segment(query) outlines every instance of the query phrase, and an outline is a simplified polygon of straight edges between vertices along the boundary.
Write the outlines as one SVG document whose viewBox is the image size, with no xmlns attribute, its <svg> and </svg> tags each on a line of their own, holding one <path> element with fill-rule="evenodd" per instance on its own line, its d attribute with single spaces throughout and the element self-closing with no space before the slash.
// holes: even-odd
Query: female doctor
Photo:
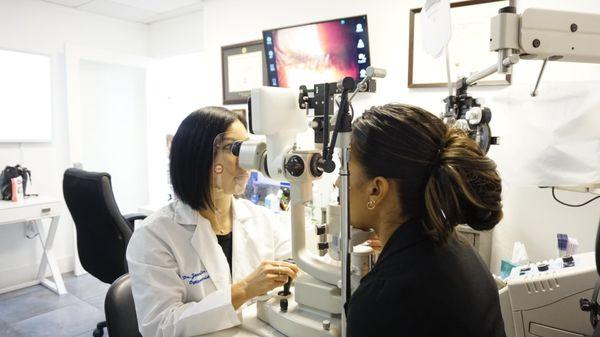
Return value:
<svg viewBox="0 0 600 337">
<path fill-rule="evenodd" d="M 134 232 L 127 250 L 127 258 L 139 328 L 144 337 L 191 336 L 208 333 L 241 324 L 240 306 L 252 299 L 286 283 L 289 277 L 295 278 L 298 270 L 297 266 L 279 260 L 289 257 L 291 252 L 289 234 L 283 224 L 278 223 L 269 211 L 246 200 L 233 198 L 247 182 L 248 173 L 239 167 L 237 159 L 231 152 L 231 143 L 248 138 L 243 118 L 224 108 L 206 107 L 191 113 L 180 125 L 173 139 L 170 152 L 170 178 L 177 199 L 145 219 L 140 228 Z"/>
</svg>

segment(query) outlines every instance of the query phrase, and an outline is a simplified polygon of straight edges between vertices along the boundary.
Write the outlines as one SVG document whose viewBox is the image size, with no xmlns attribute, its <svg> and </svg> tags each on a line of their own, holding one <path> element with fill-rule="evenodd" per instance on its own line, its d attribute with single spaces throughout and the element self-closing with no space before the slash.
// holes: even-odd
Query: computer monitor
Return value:
<svg viewBox="0 0 600 337">
<path fill-rule="evenodd" d="M 263 31 L 263 38 L 267 65 L 268 81 L 270 86 L 296 88 L 301 85 L 313 86 L 313 84 L 339 81 L 346 77 L 350 76 L 358 80 L 362 79 L 366 74 L 366 69 L 370 64 L 367 17 L 366 15 L 358 16 L 288 27 Z"/>
</svg>

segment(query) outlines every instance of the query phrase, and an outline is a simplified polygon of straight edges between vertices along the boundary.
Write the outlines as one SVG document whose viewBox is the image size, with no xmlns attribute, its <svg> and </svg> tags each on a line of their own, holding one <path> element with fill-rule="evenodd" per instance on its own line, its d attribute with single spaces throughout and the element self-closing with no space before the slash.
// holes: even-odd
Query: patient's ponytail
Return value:
<svg viewBox="0 0 600 337">
<path fill-rule="evenodd" d="M 444 138 L 443 146 L 439 149 L 439 154 L 432 164 L 431 173 L 426 183 L 424 196 L 425 206 L 425 224 L 436 241 L 445 242 L 457 224 L 466 224 L 477 230 L 490 230 L 502 219 L 501 188 L 501 181 L 494 162 L 483 154 L 479 146 L 462 131 L 455 129 L 448 129 Z"/>
</svg>

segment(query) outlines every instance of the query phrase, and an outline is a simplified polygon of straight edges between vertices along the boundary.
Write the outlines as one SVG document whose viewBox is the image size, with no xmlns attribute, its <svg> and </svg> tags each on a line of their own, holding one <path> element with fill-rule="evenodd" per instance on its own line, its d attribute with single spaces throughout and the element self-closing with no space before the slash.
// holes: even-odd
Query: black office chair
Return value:
<svg viewBox="0 0 600 337">
<path fill-rule="evenodd" d="M 74 168 L 70 168 L 65 171 L 63 179 L 63 193 L 65 201 L 76 226 L 78 255 L 84 269 L 102 282 L 111 284 L 122 275 L 128 272 L 125 254 L 128 243 L 133 231 L 135 220 L 144 219 L 145 215 L 137 214 L 121 215 L 113 194 L 110 175 L 105 173 L 90 172 Z M 106 321 L 98 323 L 93 333 L 93 337 L 99 337 L 103 335 L 103 330 L 107 325 Z"/>
<path fill-rule="evenodd" d="M 129 274 L 124 274 L 115 281 L 110 287 L 107 294 L 105 302 L 105 313 L 107 321 L 107 329 L 110 337 L 142 337 L 138 328 L 134 301 L 131 289 Z"/>
</svg>

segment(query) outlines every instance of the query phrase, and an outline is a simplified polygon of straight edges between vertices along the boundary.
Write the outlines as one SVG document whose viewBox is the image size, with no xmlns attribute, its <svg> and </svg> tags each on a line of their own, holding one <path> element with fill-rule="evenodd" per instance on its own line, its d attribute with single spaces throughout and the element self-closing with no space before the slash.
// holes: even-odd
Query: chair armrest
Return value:
<svg viewBox="0 0 600 337">
<path fill-rule="evenodd" d="M 148 216 L 147 215 L 140 213 L 130 213 L 128 214 L 123 215 L 123 216 L 128 223 L 132 231 L 134 230 L 134 224 L 136 220 L 142 220 L 146 218 Z"/>
</svg>

